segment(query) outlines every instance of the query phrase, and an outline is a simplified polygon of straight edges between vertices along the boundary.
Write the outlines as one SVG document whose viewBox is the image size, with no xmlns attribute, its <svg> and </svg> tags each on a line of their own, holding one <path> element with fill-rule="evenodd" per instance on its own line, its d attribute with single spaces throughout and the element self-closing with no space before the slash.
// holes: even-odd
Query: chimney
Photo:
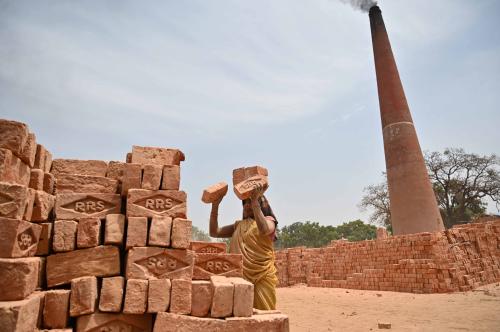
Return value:
<svg viewBox="0 0 500 332">
<path fill-rule="evenodd" d="M 376 73 L 383 135 L 392 224 L 394 235 L 441 231 L 444 227 L 433 190 L 428 175 L 424 160 L 398 71 L 380 9 L 377 5 L 370 9 L 369 14 Z"/>
</svg>

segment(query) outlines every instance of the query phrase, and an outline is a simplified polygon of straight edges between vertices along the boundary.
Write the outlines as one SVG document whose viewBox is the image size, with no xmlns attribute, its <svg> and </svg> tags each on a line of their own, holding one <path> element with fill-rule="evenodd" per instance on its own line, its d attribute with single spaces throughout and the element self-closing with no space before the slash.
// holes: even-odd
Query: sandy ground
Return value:
<svg viewBox="0 0 500 332">
<path fill-rule="evenodd" d="M 277 289 L 278 309 L 290 317 L 290 331 L 379 331 L 378 323 L 391 323 L 391 331 L 430 331 L 434 332 L 449 331 L 500 331 L 500 282 L 480 288 L 470 292 L 449 294 L 417 294 L 390 292 L 339 289 L 335 288 L 311 288 L 304 286 Z"/>
</svg>

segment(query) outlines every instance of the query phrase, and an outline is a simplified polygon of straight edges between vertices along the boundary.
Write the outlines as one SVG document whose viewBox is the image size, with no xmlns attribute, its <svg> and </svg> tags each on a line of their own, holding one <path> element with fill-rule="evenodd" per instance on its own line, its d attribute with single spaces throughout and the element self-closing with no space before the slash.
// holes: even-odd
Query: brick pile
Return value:
<svg viewBox="0 0 500 332">
<path fill-rule="evenodd" d="M 306 283 L 310 286 L 423 293 L 439 293 L 471 290 L 479 286 L 500 281 L 500 220 L 496 219 L 486 222 L 457 226 L 441 232 L 416 234 L 388 237 L 381 231 L 379 239 L 356 242 L 349 242 L 345 240 L 332 241 L 327 247 L 309 249 L 301 247 L 282 250 L 275 253 L 280 287 L 284 287 L 300 283 Z"/>
<path fill-rule="evenodd" d="M 180 189 L 180 164 L 185 158 L 181 150 L 134 146 L 126 158 L 127 162 L 90 160 L 54 159 L 24 124 L 0 119 L 0 289 L 0 326 L 6 331 L 141 331 L 214 331 L 255 330 L 288 331 L 288 318 L 281 313 L 253 311 L 253 285 L 242 278 L 242 255 L 228 254 L 224 243 L 191 242 L 192 221 L 187 218 L 187 194 Z"/>
</svg>

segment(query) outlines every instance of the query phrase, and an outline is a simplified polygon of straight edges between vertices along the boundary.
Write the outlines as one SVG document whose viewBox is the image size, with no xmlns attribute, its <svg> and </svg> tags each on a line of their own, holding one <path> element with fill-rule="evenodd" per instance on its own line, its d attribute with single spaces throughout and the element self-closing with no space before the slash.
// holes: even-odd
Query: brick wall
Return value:
<svg viewBox="0 0 500 332">
<path fill-rule="evenodd" d="M 350 242 L 345 240 L 333 241 L 325 248 L 311 248 L 299 247 L 276 251 L 276 265 L 278 269 L 279 287 L 285 287 L 304 282 L 313 287 L 330 287 L 424 293 L 439 293 L 471 290 L 479 286 L 500 281 L 500 219 L 487 222 L 463 225 L 441 232 L 395 236 L 384 239 Z"/>
</svg>

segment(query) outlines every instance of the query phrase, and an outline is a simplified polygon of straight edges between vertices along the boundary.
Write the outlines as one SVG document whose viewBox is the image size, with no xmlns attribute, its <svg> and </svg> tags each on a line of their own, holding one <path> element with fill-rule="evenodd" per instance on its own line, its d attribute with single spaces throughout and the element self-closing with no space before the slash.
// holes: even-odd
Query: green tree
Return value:
<svg viewBox="0 0 500 332">
<path fill-rule="evenodd" d="M 200 229 L 195 226 L 192 226 L 192 240 L 195 241 L 207 241 L 211 242 L 213 241 L 211 237 L 210 237 L 208 233 Z"/>
<path fill-rule="evenodd" d="M 348 222 L 336 227 L 336 231 L 342 236 L 352 242 L 357 241 L 368 240 L 376 238 L 376 231 L 377 227 L 373 225 L 369 225 L 364 223 L 360 220 L 356 220 L 354 221 Z"/>
</svg>

